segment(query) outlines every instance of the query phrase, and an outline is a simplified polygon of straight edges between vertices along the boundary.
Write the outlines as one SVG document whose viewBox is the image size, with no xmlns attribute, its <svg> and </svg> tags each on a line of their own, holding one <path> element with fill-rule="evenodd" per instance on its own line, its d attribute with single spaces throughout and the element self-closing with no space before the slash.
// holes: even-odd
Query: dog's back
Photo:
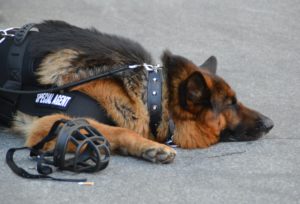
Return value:
<svg viewBox="0 0 300 204">
<path fill-rule="evenodd" d="M 42 59 L 41 62 L 42 66 L 48 63 L 47 56 L 51 55 L 56 57 L 50 57 L 51 63 L 49 66 L 58 68 L 67 64 L 72 67 L 72 70 L 78 72 L 82 69 L 86 72 L 90 72 L 91 75 L 106 71 L 117 66 L 122 65 L 147 63 L 151 64 L 152 60 L 150 54 L 139 44 L 129 39 L 113 35 L 102 33 L 93 28 L 89 29 L 83 29 L 66 23 L 61 21 L 47 21 L 36 25 L 39 31 L 35 35 L 29 48 L 31 55 L 34 59 Z M 121 78 L 124 78 L 124 74 L 129 78 L 133 73 L 124 72 Z M 69 63 L 62 63 L 67 61 Z M 51 85 L 54 82 L 50 82 Z"/>
<path fill-rule="evenodd" d="M 151 55 L 138 43 L 126 38 L 102 33 L 93 28 L 89 29 L 83 29 L 66 23 L 61 21 L 47 21 L 36 25 L 39 31 L 36 36 L 32 41 L 31 46 L 32 57 L 39 58 L 62 49 L 73 49 L 80 52 L 79 58 L 81 63 L 85 62 L 87 66 L 107 65 L 124 64 L 151 63 Z"/>
</svg>

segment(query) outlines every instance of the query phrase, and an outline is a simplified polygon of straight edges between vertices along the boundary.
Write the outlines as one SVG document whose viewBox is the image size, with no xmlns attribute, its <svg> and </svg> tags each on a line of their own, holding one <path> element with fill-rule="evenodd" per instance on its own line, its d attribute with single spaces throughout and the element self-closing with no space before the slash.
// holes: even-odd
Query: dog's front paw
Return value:
<svg viewBox="0 0 300 204">
<path fill-rule="evenodd" d="M 176 155 L 176 151 L 172 148 L 162 144 L 161 145 L 153 147 L 146 148 L 143 152 L 142 155 L 142 157 L 146 160 L 157 163 L 164 163 L 162 164 L 170 163 L 173 161 Z"/>
</svg>

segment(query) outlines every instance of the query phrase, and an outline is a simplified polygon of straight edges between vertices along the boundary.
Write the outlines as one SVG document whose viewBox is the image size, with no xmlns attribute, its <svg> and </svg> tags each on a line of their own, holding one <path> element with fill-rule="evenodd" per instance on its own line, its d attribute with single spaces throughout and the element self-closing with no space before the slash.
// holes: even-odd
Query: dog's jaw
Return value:
<svg viewBox="0 0 300 204">
<path fill-rule="evenodd" d="M 206 148 L 218 142 L 219 138 L 218 134 L 212 134 L 209 130 L 204 127 L 200 125 L 195 121 L 189 120 L 179 120 L 181 121 L 174 120 L 175 124 L 175 129 L 173 138 L 173 142 L 180 147 L 183 148 L 191 149 L 196 148 Z"/>
</svg>

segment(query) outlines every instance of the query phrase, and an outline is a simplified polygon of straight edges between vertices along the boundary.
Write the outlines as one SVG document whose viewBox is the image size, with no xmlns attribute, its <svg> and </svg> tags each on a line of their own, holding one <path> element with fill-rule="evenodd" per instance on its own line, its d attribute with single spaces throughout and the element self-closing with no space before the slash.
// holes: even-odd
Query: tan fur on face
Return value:
<svg viewBox="0 0 300 204">
<path fill-rule="evenodd" d="M 179 146 L 183 148 L 204 148 L 216 143 L 219 141 L 219 135 L 221 131 L 225 128 L 226 123 L 225 118 L 221 115 L 217 116 L 211 111 L 207 111 L 207 113 L 200 115 L 203 117 L 196 120 L 189 120 L 191 119 L 181 120 L 179 119 L 174 121 L 176 124 L 176 129 L 174 135 L 174 142 Z"/>
</svg>

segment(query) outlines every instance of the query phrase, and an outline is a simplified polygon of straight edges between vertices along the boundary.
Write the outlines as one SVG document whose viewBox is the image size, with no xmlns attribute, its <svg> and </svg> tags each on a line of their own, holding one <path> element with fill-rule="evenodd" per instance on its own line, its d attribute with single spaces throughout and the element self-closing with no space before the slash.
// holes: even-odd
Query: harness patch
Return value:
<svg viewBox="0 0 300 204">
<path fill-rule="evenodd" d="M 51 93 L 40 93 L 36 95 L 35 104 L 39 106 L 45 107 L 49 107 L 64 110 L 66 110 L 72 99 L 72 97 L 67 95 Z"/>
</svg>

